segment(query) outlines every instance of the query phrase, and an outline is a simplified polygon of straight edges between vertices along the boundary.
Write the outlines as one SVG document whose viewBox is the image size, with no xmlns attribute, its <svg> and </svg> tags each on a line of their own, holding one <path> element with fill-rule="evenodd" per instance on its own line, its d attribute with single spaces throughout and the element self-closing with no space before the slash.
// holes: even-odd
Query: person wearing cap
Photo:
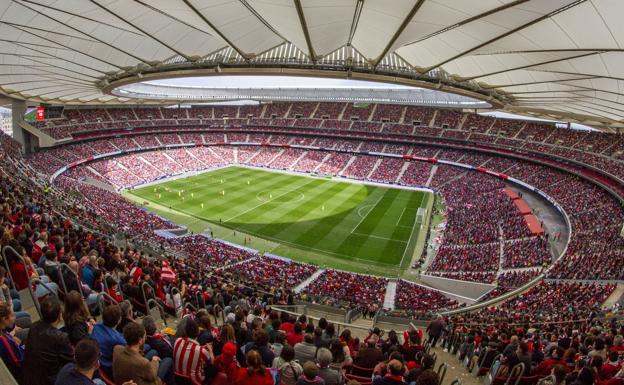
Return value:
<svg viewBox="0 0 624 385">
<path fill-rule="evenodd" d="M 227 379 L 227 383 L 232 383 L 235 381 L 237 372 L 239 367 L 236 358 L 236 345 L 230 342 L 226 342 L 223 347 L 220 355 L 215 358 L 214 366 L 217 371 L 217 376 L 223 377 Z"/>
<path fill-rule="evenodd" d="M 319 376 L 319 367 L 313 362 L 309 361 L 303 364 L 303 376 L 300 377 L 296 383 L 296 385 L 326 385 L 325 380 Z"/>
</svg>

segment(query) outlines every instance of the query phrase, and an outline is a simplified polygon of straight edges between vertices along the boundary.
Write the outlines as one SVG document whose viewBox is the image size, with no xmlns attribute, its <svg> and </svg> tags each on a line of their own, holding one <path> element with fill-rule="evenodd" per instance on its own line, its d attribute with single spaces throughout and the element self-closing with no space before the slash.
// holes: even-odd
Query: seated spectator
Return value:
<svg viewBox="0 0 624 385">
<path fill-rule="evenodd" d="M 119 290 L 119 286 L 117 281 L 113 278 L 113 277 L 109 276 L 105 278 L 105 280 L 107 288 L 107 293 L 118 303 L 119 303 L 123 302 L 123 298 Z"/>
<path fill-rule="evenodd" d="M 239 367 L 236 358 L 236 345 L 230 342 L 227 343 L 225 343 L 219 356 L 215 358 L 214 365 L 216 371 L 218 376 L 220 376 L 226 380 L 229 385 L 235 381 L 237 372 Z"/>
<path fill-rule="evenodd" d="M 97 254 L 94 249 L 88 256 L 83 257 L 80 262 L 81 270 L 80 269 L 81 274 L 80 274 L 82 282 L 89 286 L 93 290 L 95 290 L 95 274 L 98 269 L 97 260 Z M 86 264 L 82 265 L 82 260 L 86 260 Z"/>
<path fill-rule="evenodd" d="M 334 369 L 330 368 L 330 364 L 332 363 L 333 359 L 331 352 L 326 348 L 320 348 L 317 353 L 317 362 L 319 367 L 319 371 L 318 375 L 324 380 L 326 385 L 342 385 L 344 382 L 344 378 L 341 372 Z"/>
<path fill-rule="evenodd" d="M 406 384 L 403 379 L 404 367 L 402 362 L 398 360 L 394 359 L 389 361 L 387 367 L 387 372 L 385 376 L 376 378 L 373 382 L 373 385 L 401 385 Z M 423 376 L 421 375 L 419 378 Z"/>
<path fill-rule="evenodd" d="M 68 363 L 73 362 L 73 349 L 67 335 L 59 330 L 62 320 L 61 305 L 56 297 L 48 297 L 40 304 L 41 320 L 33 324 L 29 331 L 29 335 L 25 347 L 25 353 L 22 370 L 24 383 L 31 385 L 42 385 L 46 384 L 50 385 L 54 384 L 60 369 Z"/>
<path fill-rule="evenodd" d="M 129 381 L 133 381 L 138 384 L 149 384 L 158 385 L 162 383 L 158 375 L 160 371 L 160 358 L 154 355 L 151 360 L 146 359 L 142 354 L 145 340 L 145 328 L 140 324 L 131 321 L 124 329 L 124 337 L 127 342 L 127 346 L 116 345 L 114 349 L 112 366 L 115 383 L 118 384 Z"/>
<path fill-rule="evenodd" d="M 439 382 L 439 378 L 438 374 L 431 369 L 423 372 L 418 378 L 415 383 L 415 385 L 440 385 Z"/>
<path fill-rule="evenodd" d="M 286 343 L 287 345 L 286 338 L 286 334 L 279 330 L 276 334 L 275 340 L 272 344 L 271 346 L 274 353 L 276 357 L 280 356 L 282 350 L 285 345 Z"/>
<path fill-rule="evenodd" d="M 562 348 L 558 347 L 553 351 L 553 355 L 549 358 L 546 359 L 539 364 L 535 369 L 533 375 L 545 376 L 549 375 L 554 365 L 560 365 L 564 367 L 566 371 L 568 371 L 566 362 L 562 358 L 564 352 Z"/>
<path fill-rule="evenodd" d="M 7 367 L 17 382 L 21 384 L 22 374 L 22 366 L 24 358 L 24 348 L 19 338 L 15 337 L 15 332 L 9 330 L 13 329 L 15 322 L 15 315 L 11 306 L 6 302 L 0 302 L 0 356 Z"/>
<path fill-rule="evenodd" d="M 131 302 L 126 300 L 127 301 L 122 301 L 119 305 L 121 313 L 121 318 L 119 323 L 116 328 L 118 332 L 122 333 L 126 325 L 131 322 L 134 322 L 133 309 Z"/>
<path fill-rule="evenodd" d="M 261 356 L 256 350 L 251 350 L 246 355 L 246 368 L 239 368 L 234 385 L 273 385 L 274 383 L 273 378 L 262 362 Z"/>
<path fill-rule="evenodd" d="M 608 380 L 615 376 L 618 371 L 619 371 L 620 367 L 618 353 L 614 351 L 610 351 L 608 354 L 608 361 L 602 365 L 602 367 L 599 372 L 600 377 L 603 381 Z"/>
<path fill-rule="evenodd" d="M 314 361 L 315 359 L 317 348 L 314 342 L 314 338 L 312 334 L 306 334 L 303 341 L 294 345 L 295 359 L 302 364 L 309 361 Z"/>
<path fill-rule="evenodd" d="M 302 366 L 295 359 L 295 352 L 292 346 L 286 344 L 281 351 L 280 356 L 275 358 L 271 366 L 277 369 L 280 377 L 280 384 L 289 385 L 294 385 L 302 374 L 303 370 Z"/>
<path fill-rule="evenodd" d="M 30 314 L 22 310 L 21 299 L 20 301 L 19 293 L 15 290 L 10 289 L 6 282 L 6 269 L 0 266 L 0 302 L 7 302 L 12 308 L 15 315 L 16 320 L 16 324 L 22 328 L 28 328 L 32 325 Z"/>
<path fill-rule="evenodd" d="M 95 324 L 95 320 L 91 316 L 81 295 L 76 291 L 71 291 L 66 295 L 65 302 L 65 307 L 63 315 L 64 323 L 65 323 L 64 330 L 68 335 L 71 343 L 74 347 L 81 339 L 88 338 Z"/>
<path fill-rule="evenodd" d="M 374 368 L 379 362 L 383 361 L 383 354 L 381 349 L 375 347 L 375 343 L 373 341 L 369 341 L 363 348 L 361 348 L 358 354 L 355 358 L 353 364 L 363 368 Z"/>
<path fill-rule="evenodd" d="M 108 376 L 112 378 L 113 354 L 114 347 L 118 345 L 123 346 L 127 345 L 126 341 L 123 336 L 115 329 L 121 319 L 121 311 L 118 305 L 110 305 L 105 308 L 102 315 L 102 321 L 97 323 L 94 327 L 91 334 L 91 338 L 97 341 L 100 351 L 100 364 L 101 368 Z"/>
<path fill-rule="evenodd" d="M 352 365 L 353 361 L 348 346 L 338 339 L 333 339 L 330 344 L 330 350 L 332 354 L 333 360 L 331 367 L 337 370 L 340 370 L 344 367 Z"/>
<path fill-rule="evenodd" d="M 275 357 L 274 352 L 270 348 L 268 342 L 268 334 L 265 329 L 260 328 L 255 331 L 253 335 L 253 341 L 247 343 L 244 347 L 244 352 L 247 352 L 251 350 L 256 350 L 261 354 L 262 358 L 263 365 L 269 367 L 272 363 Z"/>
<path fill-rule="evenodd" d="M 92 379 L 98 367 L 99 349 L 96 341 L 87 338 L 79 341 L 76 346 L 74 352 L 74 363 L 69 363 L 64 366 L 59 373 L 56 380 L 55 385 L 86 385 L 95 384 Z"/>
<path fill-rule="evenodd" d="M 167 358 L 173 358 L 173 347 L 168 337 L 157 330 L 157 326 L 152 316 L 145 316 L 142 321 L 142 323 L 146 331 L 146 342 L 150 347 L 156 351 L 158 356 L 162 359 Z"/>
<path fill-rule="evenodd" d="M 215 361 L 214 358 L 211 345 L 201 346 L 196 339 L 199 334 L 199 328 L 195 320 L 188 317 L 185 326 L 185 337 L 181 337 L 176 340 L 174 346 L 174 367 L 175 373 L 188 377 L 199 383 L 203 383 L 205 376 L 205 367 Z"/>
<path fill-rule="evenodd" d="M 624 385 L 624 369 L 620 369 L 616 375 L 610 379 L 604 384 L 608 385 Z"/>
<path fill-rule="evenodd" d="M 409 370 L 408 374 L 404 377 L 409 384 L 415 383 L 420 375 L 427 370 L 433 370 L 435 362 L 432 356 L 426 353 L 422 358 L 420 367 L 415 367 Z"/>
<path fill-rule="evenodd" d="M 303 329 L 302 325 L 300 323 L 296 323 L 293 327 L 293 331 L 288 333 L 287 334 L 287 342 L 292 346 L 294 346 L 304 340 Z M 283 322 L 282 325 L 282 329 L 285 330 L 286 326 Z"/>
<path fill-rule="evenodd" d="M 300 377 L 296 383 L 296 385 L 325 385 L 324 379 L 319 376 L 319 367 L 313 362 L 309 361 L 304 363 L 303 368 L 303 376 Z"/>
</svg>

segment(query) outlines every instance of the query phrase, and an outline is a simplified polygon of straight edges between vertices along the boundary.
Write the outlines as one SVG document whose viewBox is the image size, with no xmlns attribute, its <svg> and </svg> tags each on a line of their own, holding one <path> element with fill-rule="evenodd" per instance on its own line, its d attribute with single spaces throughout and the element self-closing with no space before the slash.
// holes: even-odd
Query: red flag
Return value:
<svg viewBox="0 0 624 385">
<path fill-rule="evenodd" d="M 176 276 L 176 272 L 171 268 L 166 260 L 162 260 L 161 276 L 161 280 L 175 283 L 177 279 Z"/>
</svg>

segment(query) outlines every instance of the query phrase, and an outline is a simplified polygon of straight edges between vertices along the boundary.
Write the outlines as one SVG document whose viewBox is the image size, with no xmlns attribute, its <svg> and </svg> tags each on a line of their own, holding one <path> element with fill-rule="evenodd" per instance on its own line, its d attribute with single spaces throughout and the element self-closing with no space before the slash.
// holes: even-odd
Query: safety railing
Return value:
<svg viewBox="0 0 624 385">
<path fill-rule="evenodd" d="M 118 304 L 118 300 L 117 302 L 112 296 L 105 292 L 100 292 L 97 297 L 96 302 L 101 314 L 103 314 L 104 309 L 106 306 L 106 300 L 110 301 L 110 303 L 114 304 Z"/>
<path fill-rule="evenodd" d="M 9 264 L 7 255 L 7 251 L 11 251 L 15 253 L 16 256 L 20 256 L 19 255 L 15 249 L 10 246 L 5 246 L 2 250 L 2 257 L 5 267 L 7 273 L 10 279 L 10 284 L 11 288 L 16 289 L 14 280 L 11 271 Z"/>
<path fill-rule="evenodd" d="M 63 289 L 64 293 L 68 295 L 67 286 L 65 280 L 64 270 L 66 270 L 70 272 L 70 274 L 73 274 L 76 280 L 76 284 L 80 293 L 81 297 L 84 298 L 84 294 L 81 282 L 81 280 L 77 272 L 74 271 L 69 265 L 65 263 L 61 263 L 59 266 L 58 273 Z"/>
<path fill-rule="evenodd" d="M 29 287 L 28 289 L 38 314 L 41 319 L 42 316 L 39 301 L 35 293 L 32 288 L 32 283 L 39 285 L 45 289 L 54 296 L 58 299 L 58 295 L 49 285 L 44 282 L 39 278 L 29 278 Z"/>
<path fill-rule="evenodd" d="M 146 301 L 146 309 L 149 314 L 152 315 L 152 307 L 149 306 L 154 304 L 154 308 L 157 308 L 161 319 L 163 322 L 165 326 L 167 326 L 167 322 L 163 306 L 160 304 L 154 299 L 150 299 Z"/>
</svg>

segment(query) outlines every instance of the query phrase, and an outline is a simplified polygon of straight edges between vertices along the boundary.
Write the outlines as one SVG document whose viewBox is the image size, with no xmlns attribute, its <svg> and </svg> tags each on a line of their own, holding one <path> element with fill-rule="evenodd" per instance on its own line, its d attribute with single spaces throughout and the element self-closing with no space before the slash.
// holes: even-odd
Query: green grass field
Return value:
<svg viewBox="0 0 624 385">
<path fill-rule="evenodd" d="M 240 167 L 227 167 L 195 176 L 174 180 L 130 191 L 131 198 L 137 202 L 149 201 L 147 208 L 177 223 L 187 225 L 193 232 L 214 230 L 215 236 L 238 243 L 245 239 L 237 232 L 247 234 L 266 242 L 251 242 L 248 246 L 295 259 L 350 270 L 383 273 L 398 271 L 409 264 L 420 236 L 420 223 L 416 223 L 418 209 L 427 205 L 432 194 L 426 192 L 375 186 Z"/>
</svg>

